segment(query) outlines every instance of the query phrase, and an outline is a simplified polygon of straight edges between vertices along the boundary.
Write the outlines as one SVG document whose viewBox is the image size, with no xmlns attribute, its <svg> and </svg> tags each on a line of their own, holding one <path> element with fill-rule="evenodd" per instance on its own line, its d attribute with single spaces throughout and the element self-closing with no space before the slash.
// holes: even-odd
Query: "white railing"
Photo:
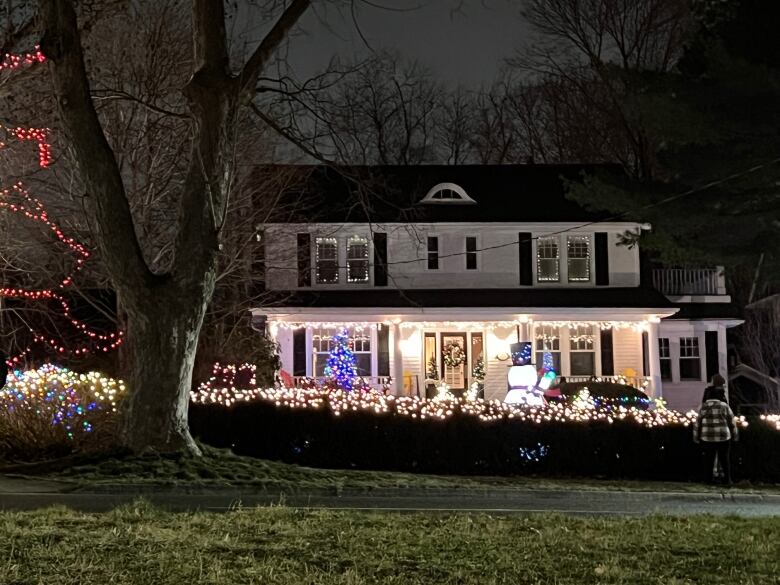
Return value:
<svg viewBox="0 0 780 585">
<path fill-rule="evenodd" d="M 721 283 L 720 272 L 718 268 L 661 268 L 653 270 L 652 275 L 653 286 L 662 293 L 666 295 L 714 295 L 725 294 L 725 288 Z"/>
<path fill-rule="evenodd" d="M 650 378 L 645 376 L 565 376 L 565 382 L 572 382 L 576 383 L 589 382 L 607 382 L 627 385 L 641 390 L 648 389 L 650 382 Z"/>
<path fill-rule="evenodd" d="M 390 389 L 392 385 L 392 378 L 388 376 L 361 376 L 356 381 L 355 386 L 362 382 L 375 389 L 380 390 Z M 317 377 L 295 376 L 293 378 L 294 387 L 299 388 L 305 388 L 313 386 L 319 387 L 328 384 L 329 378 L 325 377 Z"/>
</svg>

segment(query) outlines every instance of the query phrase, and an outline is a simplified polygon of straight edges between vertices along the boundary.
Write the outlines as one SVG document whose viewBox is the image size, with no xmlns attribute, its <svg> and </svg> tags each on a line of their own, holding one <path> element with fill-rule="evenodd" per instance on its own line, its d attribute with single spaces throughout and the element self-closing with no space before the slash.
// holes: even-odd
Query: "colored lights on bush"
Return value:
<svg viewBox="0 0 780 585">
<path fill-rule="evenodd" d="M 35 370 L 10 372 L 6 385 L 0 392 L 0 417 L 7 423 L 12 417 L 21 418 L 27 416 L 44 419 L 48 424 L 62 427 L 68 438 L 74 438 L 74 434 L 80 432 L 90 433 L 94 430 L 90 417 L 99 411 L 116 413 L 118 401 L 126 394 L 126 387 L 122 381 L 113 379 L 96 372 L 79 374 L 65 368 L 47 364 Z"/>
</svg>

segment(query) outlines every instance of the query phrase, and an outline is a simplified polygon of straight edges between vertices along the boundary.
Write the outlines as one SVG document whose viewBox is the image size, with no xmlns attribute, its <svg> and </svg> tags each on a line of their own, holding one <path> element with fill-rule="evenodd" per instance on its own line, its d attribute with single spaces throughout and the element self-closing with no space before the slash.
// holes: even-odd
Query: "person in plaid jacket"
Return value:
<svg viewBox="0 0 780 585">
<path fill-rule="evenodd" d="M 726 401 L 725 390 L 717 385 L 713 379 L 713 387 L 707 389 L 706 399 L 699 410 L 697 421 L 694 427 L 694 439 L 695 443 L 701 443 L 704 451 L 705 477 L 710 482 L 714 481 L 713 471 L 716 455 L 724 474 L 724 481 L 728 484 L 732 484 L 730 466 L 730 442 L 738 440 L 738 429 L 734 421 L 735 417 L 730 407 Z"/>
</svg>

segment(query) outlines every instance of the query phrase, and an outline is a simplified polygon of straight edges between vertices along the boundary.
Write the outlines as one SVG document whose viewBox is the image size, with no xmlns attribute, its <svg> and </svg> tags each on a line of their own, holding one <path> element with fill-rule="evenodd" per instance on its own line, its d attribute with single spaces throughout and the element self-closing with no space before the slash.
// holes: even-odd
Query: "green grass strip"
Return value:
<svg viewBox="0 0 780 585">
<path fill-rule="evenodd" d="M 29 584 L 216 584 L 383 584 L 588 584 L 677 585 L 688 583 L 765 585 L 777 582 L 780 556 L 780 520 L 699 517 L 685 518 L 651 517 L 622 519 L 576 518 L 548 514 L 521 517 L 457 514 L 401 514 L 289 509 L 284 507 L 239 510 L 229 513 L 168 513 L 140 502 L 103 514 L 85 514 L 57 508 L 42 511 L 0 514 L 0 583 Z"/>
</svg>

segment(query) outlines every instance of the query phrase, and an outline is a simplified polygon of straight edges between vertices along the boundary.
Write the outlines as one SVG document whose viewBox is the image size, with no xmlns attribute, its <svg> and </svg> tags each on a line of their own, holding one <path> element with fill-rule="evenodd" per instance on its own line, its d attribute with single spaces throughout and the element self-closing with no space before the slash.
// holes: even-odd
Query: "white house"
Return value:
<svg viewBox="0 0 780 585">
<path fill-rule="evenodd" d="M 623 234 L 652 228 L 648 225 L 583 209 L 565 197 L 563 178 L 577 180 L 584 167 L 543 165 L 471 166 L 353 167 L 346 169 L 300 166 L 301 180 L 284 197 L 299 204 L 299 211 L 259 227 L 257 255 L 262 258 L 265 288 L 276 295 L 276 302 L 253 310 L 254 320 L 279 343 L 283 369 L 297 378 L 322 376 L 330 347 L 330 337 L 337 329 L 349 329 L 360 372 L 375 385 L 389 381 L 395 394 L 423 393 L 424 380 L 434 371 L 455 390 L 468 388 L 479 360 L 485 368 L 485 398 L 504 398 L 510 343 L 531 340 L 538 361 L 549 351 L 557 371 L 568 380 L 587 380 L 593 377 L 623 379 L 679 409 L 696 406 L 708 378 L 718 371 L 726 376 L 726 328 L 737 325 L 721 271 L 715 268 L 641 269 L 639 246 L 620 245 Z M 443 352 L 457 345 L 465 357 L 454 367 L 444 363 Z"/>
</svg>

